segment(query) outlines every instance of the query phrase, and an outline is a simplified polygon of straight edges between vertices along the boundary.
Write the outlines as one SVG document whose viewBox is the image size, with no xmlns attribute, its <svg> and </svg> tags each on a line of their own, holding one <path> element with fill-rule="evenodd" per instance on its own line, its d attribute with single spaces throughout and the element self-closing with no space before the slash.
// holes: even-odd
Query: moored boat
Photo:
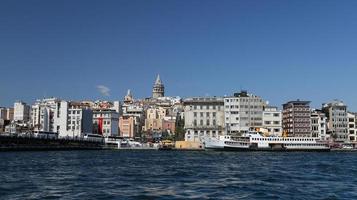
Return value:
<svg viewBox="0 0 357 200">
<path fill-rule="evenodd" d="M 244 151 L 330 151 L 331 149 L 327 142 L 319 140 L 318 138 L 306 137 L 267 137 L 263 136 L 258 132 L 250 132 L 241 136 L 235 136 L 225 135 L 218 138 L 205 138 L 204 143 L 205 149 L 210 150 L 210 149 L 215 150 Z"/>
</svg>

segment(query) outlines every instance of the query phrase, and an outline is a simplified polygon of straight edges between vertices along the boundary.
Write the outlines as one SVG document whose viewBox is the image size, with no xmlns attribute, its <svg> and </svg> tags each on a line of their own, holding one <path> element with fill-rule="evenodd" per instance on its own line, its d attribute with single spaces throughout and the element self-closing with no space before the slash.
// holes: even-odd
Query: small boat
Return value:
<svg viewBox="0 0 357 200">
<path fill-rule="evenodd" d="M 165 140 L 161 141 L 161 142 L 159 146 L 159 150 L 173 150 L 175 146 L 173 142 L 170 140 Z"/>
</svg>

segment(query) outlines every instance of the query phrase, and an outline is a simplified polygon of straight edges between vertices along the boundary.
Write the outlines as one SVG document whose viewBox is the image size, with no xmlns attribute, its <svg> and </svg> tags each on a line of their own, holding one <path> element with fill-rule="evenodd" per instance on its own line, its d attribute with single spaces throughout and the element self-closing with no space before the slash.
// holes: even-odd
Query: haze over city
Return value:
<svg viewBox="0 0 357 200">
<path fill-rule="evenodd" d="M 91 1 L 24 1 L 20 3 L 16 1 L 2 1 L 0 8 L 0 66 L 2 77 L 0 81 L 0 106 L 12 106 L 15 100 L 22 100 L 30 103 L 39 98 L 53 96 L 65 99 L 98 99 L 121 100 L 129 88 L 137 99 L 151 96 L 151 88 L 157 74 L 161 75 L 162 81 L 166 84 L 166 96 L 216 96 L 231 95 L 235 92 L 244 89 L 260 96 L 274 105 L 280 105 L 288 100 L 300 99 L 312 101 L 312 107 L 321 107 L 321 103 L 337 99 L 343 100 L 351 111 L 357 111 L 355 82 L 357 59 L 356 55 L 357 45 L 357 26 L 356 1 L 222 1 L 160 1 L 107 1 L 103 3 Z"/>
</svg>

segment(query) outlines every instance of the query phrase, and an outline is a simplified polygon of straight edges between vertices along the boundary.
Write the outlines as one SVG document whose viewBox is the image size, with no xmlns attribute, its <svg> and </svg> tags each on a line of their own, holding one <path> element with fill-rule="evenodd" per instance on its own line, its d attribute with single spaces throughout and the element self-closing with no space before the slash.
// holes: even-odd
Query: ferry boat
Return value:
<svg viewBox="0 0 357 200">
<path fill-rule="evenodd" d="M 327 142 L 322 141 L 317 138 L 305 137 L 275 137 L 271 136 L 267 137 L 258 132 L 250 132 L 241 136 L 235 136 L 225 135 L 218 138 L 204 138 L 204 143 L 205 149 L 210 150 L 210 149 L 215 150 L 242 151 L 330 151 L 331 149 Z"/>
</svg>

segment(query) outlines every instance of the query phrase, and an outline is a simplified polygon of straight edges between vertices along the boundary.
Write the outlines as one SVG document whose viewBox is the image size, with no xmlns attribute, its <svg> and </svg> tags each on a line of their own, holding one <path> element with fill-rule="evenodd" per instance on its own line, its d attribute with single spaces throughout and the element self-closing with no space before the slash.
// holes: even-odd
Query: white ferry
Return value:
<svg viewBox="0 0 357 200">
<path fill-rule="evenodd" d="M 250 133 L 237 137 L 227 135 L 221 136 L 218 138 L 204 138 L 204 143 L 205 149 L 219 150 L 238 151 L 330 151 L 330 147 L 327 142 L 321 141 L 317 138 L 303 137 L 266 137 L 257 132 L 250 132 Z"/>
</svg>

